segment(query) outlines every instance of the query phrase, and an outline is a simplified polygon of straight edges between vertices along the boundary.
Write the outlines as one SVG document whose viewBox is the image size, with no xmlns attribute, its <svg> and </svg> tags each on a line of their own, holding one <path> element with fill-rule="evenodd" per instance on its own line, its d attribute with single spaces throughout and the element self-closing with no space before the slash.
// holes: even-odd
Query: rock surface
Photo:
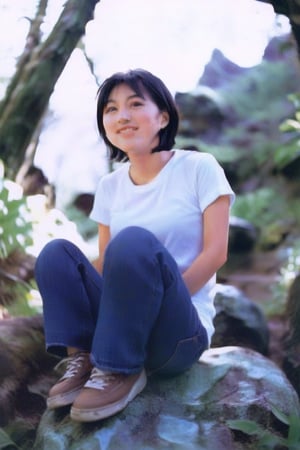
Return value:
<svg viewBox="0 0 300 450">
<path fill-rule="evenodd" d="M 52 370 L 58 360 L 46 353 L 44 340 L 43 321 L 42 317 L 40 316 L 11 318 L 0 320 L 0 427 L 5 426 L 17 420 L 22 427 L 24 433 L 25 429 L 33 430 L 37 425 L 41 415 L 46 408 L 45 398 L 49 388 L 56 378 Z"/>
<path fill-rule="evenodd" d="M 232 345 L 240 346 L 250 348 L 267 356 L 269 348 L 269 333 L 267 320 L 260 307 L 252 301 L 240 290 L 234 286 L 218 284 L 216 290 L 215 303 L 216 311 L 216 315 L 214 320 L 215 330 L 212 340 L 212 347 L 218 347 Z"/>
<path fill-rule="evenodd" d="M 159 449 L 212 450 L 236 450 L 257 449 L 257 441 L 245 437 L 242 433 L 236 434 L 228 427 L 227 419 L 252 419 L 274 433 L 279 433 L 278 423 L 272 413 L 273 406 L 288 415 L 294 414 L 300 416 L 299 398 L 282 371 L 272 362 L 254 351 L 237 347 L 225 347 L 208 350 L 194 367 L 183 375 L 169 379 L 150 378 L 144 391 L 122 412 L 112 418 L 89 424 L 73 423 L 69 417 L 69 407 L 56 411 L 46 411 L 40 423 L 34 450 L 155 450 Z"/>
<path fill-rule="evenodd" d="M 18 445 L 22 442 L 23 450 L 31 449 L 39 421 L 46 408 L 45 400 L 49 389 L 59 375 L 52 370 L 58 360 L 45 352 L 43 325 L 43 319 L 41 315 L 33 317 L 8 318 L 0 321 L 0 400 L 0 426 L 9 427 L 9 433 L 11 437 Z M 233 286 L 217 284 L 216 307 L 217 313 L 215 321 L 216 331 L 213 341 L 213 346 L 242 345 L 264 354 L 268 345 L 267 326 L 266 320 L 257 305 L 245 297 L 241 291 Z M 153 399 L 147 399 L 147 404 L 158 411 L 162 402 L 161 396 L 156 394 L 162 390 L 158 384 Z M 58 419 L 64 417 L 64 410 L 57 414 Z M 142 410 L 149 410 L 148 406 L 142 406 Z M 211 376 L 205 382 L 209 384 Z"/>
</svg>

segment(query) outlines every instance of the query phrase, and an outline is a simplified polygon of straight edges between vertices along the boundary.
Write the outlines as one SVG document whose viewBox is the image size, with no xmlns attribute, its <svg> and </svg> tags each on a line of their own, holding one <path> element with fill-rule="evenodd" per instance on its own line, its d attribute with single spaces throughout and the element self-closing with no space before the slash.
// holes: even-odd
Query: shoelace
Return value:
<svg viewBox="0 0 300 450">
<path fill-rule="evenodd" d="M 70 357 L 65 358 L 56 365 L 55 369 L 58 370 L 60 366 L 64 365 L 62 364 L 67 364 L 65 372 L 61 379 L 71 378 L 72 377 L 77 374 L 79 369 L 82 367 L 82 363 L 83 363 L 87 356 L 87 353 L 77 353 L 77 354 L 69 356 Z"/>
<path fill-rule="evenodd" d="M 110 372 L 105 372 L 95 367 L 92 370 L 89 380 L 85 383 L 85 387 L 88 387 L 96 389 L 103 390 L 109 383 L 115 379 L 116 375 Z"/>
</svg>

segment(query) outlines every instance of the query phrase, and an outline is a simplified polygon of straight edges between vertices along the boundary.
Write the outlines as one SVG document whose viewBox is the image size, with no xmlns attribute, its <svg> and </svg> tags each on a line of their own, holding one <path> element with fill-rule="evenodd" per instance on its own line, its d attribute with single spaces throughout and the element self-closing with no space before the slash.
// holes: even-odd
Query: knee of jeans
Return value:
<svg viewBox="0 0 300 450">
<path fill-rule="evenodd" d="M 59 238 L 60 239 L 55 239 L 47 243 L 43 248 L 37 257 L 35 265 L 35 272 L 37 273 L 39 269 L 45 266 L 47 267 L 49 265 L 49 261 L 54 260 L 59 260 L 62 251 L 65 251 L 65 245 L 67 244 L 71 244 L 70 242 L 65 239 Z"/>
<path fill-rule="evenodd" d="M 107 247 L 105 257 L 106 255 L 106 259 L 115 258 L 119 261 L 126 261 L 129 255 L 132 255 L 145 250 L 143 249 L 148 248 L 154 237 L 154 235 L 149 231 L 141 227 L 135 226 L 131 226 L 125 228 L 118 233 L 110 242 Z"/>
</svg>

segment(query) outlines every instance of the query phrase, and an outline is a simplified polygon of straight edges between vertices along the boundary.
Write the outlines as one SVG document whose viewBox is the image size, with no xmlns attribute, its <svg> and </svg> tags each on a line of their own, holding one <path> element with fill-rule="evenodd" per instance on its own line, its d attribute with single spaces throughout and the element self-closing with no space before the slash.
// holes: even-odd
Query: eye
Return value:
<svg viewBox="0 0 300 450">
<path fill-rule="evenodd" d="M 113 112 L 116 110 L 116 107 L 112 105 L 109 105 L 104 108 L 104 112 L 105 114 Z"/>
<path fill-rule="evenodd" d="M 132 102 L 131 106 L 134 107 L 136 107 L 143 106 L 143 102 L 139 100 L 134 100 L 136 101 Z"/>
</svg>

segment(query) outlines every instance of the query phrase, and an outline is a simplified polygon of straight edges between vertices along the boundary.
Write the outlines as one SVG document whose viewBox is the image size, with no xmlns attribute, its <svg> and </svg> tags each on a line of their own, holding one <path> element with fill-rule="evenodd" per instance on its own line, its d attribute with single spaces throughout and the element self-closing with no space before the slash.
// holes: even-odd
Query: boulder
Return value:
<svg viewBox="0 0 300 450">
<path fill-rule="evenodd" d="M 32 430 L 36 427 L 46 406 L 45 398 L 50 386 L 54 382 L 56 375 L 53 371 L 53 367 L 57 362 L 57 358 L 52 357 L 46 353 L 45 348 L 43 325 L 43 320 L 41 314 L 33 317 L 27 317 L 9 318 L 0 320 L 0 427 L 3 427 L 16 420 L 18 421 L 24 433 L 26 429 Z"/>
<path fill-rule="evenodd" d="M 229 241 L 229 253 L 239 254 L 242 253 L 247 253 L 253 251 L 258 241 L 259 233 L 257 229 L 253 224 L 246 220 L 235 216 L 230 216 Z"/>
<path fill-rule="evenodd" d="M 282 371 L 268 359 L 253 350 L 236 347 L 224 347 L 211 349 L 205 352 L 198 363 L 185 373 L 173 378 L 150 378 L 144 391 L 122 412 L 108 419 L 83 425 L 70 420 L 68 407 L 55 411 L 46 410 L 41 420 L 33 450 L 155 450 L 159 449 L 186 450 L 253 450 L 259 448 L 255 437 L 249 437 L 240 432 L 236 434 L 230 427 L 229 419 L 251 419 L 272 433 L 281 435 L 282 431 L 273 413 L 275 408 L 288 416 L 300 416 L 300 409 L 298 396 Z"/>
<path fill-rule="evenodd" d="M 268 355 L 269 343 L 269 333 L 267 320 L 261 308 L 251 300 L 240 290 L 236 287 L 229 285 L 217 284 L 215 300 L 216 314 L 214 321 L 215 329 L 215 333 L 212 339 L 212 347 L 231 346 L 233 345 L 250 348 L 265 355 Z"/>
<path fill-rule="evenodd" d="M 300 295 L 300 273 L 297 273 L 289 288 L 287 297 L 285 315 L 286 320 L 287 332 L 283 339 L 283 345 L 284 353 L 282 365 L 283 369 L 299 396 L 300 396 L 300 305 L 299 301 Z"/>
<path fill-rule="evenodd" d="M 211 140 L 215 134 L 219 135 L 225 119 L 224 113 L 223 97 L 210 88 L 205 86 L 199 86 L 195 89 L 187 93 L 176 93 L 175 100 L 181 115 L 181 119 L 179 125 L 179 135 L 186 137 L 206 137 L 207 140 Z"/>
<path fill-rule="evenodd" d="M 213 89 L 218 89 L 229 83 L 233 82 L 238 78 L 242 76 L 247 72 L 247 68 L 244 68 L 236 64 L 230 60 L 218 49 L 214 49 L 212 53 L 210 61 L 206 65 L 199 81 L 199 84 L 211 87 Z"/>
</svg>

